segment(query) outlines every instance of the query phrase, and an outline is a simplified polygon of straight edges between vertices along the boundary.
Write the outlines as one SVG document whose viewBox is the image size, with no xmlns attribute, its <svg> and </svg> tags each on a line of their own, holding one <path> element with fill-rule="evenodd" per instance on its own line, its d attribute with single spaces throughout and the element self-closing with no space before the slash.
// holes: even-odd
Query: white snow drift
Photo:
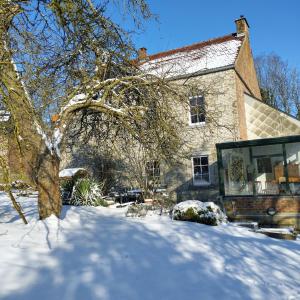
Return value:
<svg viewBox="0 0 300 300">
<path fill-rule="evenodd" d="M 1 280 L 0 299 L 12 300 L 52 300 L 56 299 L 65 300 L 99 299 L 112 300 L 139 300 L 162 299 L 166 300 L 199 299 L 291 299 L 300 299 L 299 275 L 300 271 L 300 241 L 287 241 L 277 240 L 231 225 L 209 226 L 195 223 L 174 221 L 167 217 L 150 216 L 143 219 L 125 218 L 125 209 L 92 207 L 64 207 L 61 221 L 52 216 L 45 221 L 37 221 L 36 198 L 17 198 L 24 208 L 29 224 L 25 227 L 13 210 L 6 194 L 0 193 L 0 276 Z"/>
</svg>

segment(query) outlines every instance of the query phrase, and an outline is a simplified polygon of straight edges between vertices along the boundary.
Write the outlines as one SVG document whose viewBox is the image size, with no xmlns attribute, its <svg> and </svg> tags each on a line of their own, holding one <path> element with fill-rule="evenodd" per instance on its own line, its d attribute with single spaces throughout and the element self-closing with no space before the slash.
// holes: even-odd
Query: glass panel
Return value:
<svg viewBox="0 0 300 300">
<path fill-rule="evenodd" d="M 252 147 L 253 161 L 255 167 L 255 171 L 254 182 L 257 194 L 265 194 L 270 195 L 277 194 L 285 192 L 285 188 L 280 178 L 284 172 L 284 166 L 283 151 L 282 144 L 272 145 L 260 146 Z"/>
<path fill-rule="evenodd" d="M 225 195 L 253 195 L 253 186 L 252 181 L 253 177 L 252 173 L 253 173 L 250 162 L 250 156 L 249 147 L 244 148 L 230 149 L 226 149 L 222 150 L 222 158 L 224 170 L 224 183 Z"/>
<path fill-rule="evenodd" d="M 199 106 L 203 106 L 204 102 L 204 101 L 203 97 L 198 97 L 197 100 L 197 105 Z"/>
<path fill-rule="evenodd" d="M 198 113 L 198 108 L 196 107 L 191 107 L 191 115 L 197 115 Z"/>
<path fill-rule="evenodd" d="M 190 98 L 190 107 L 191 123 L 194 123 L 205 122 L 205 106 L 204 99 L 202 96 L 198 96 L 196 97 Z"/>
<path fill-rule="evenodd" d="M 201 175 L 201 167 L 199 166 L 195 166 L 194 169 L 194 175 L 196 176 Z"/>
<path fill-rule="evenodd" d="M 208 156 L 201 156 L 199 157 L 194 157 L 193 160 L 193 170 L 194 172 L 193 177 L 194 183 L 195 185 L 208 184 L 209 182 L 209 171 L 208 160 Z"/>
<path fill-rule="evenodd" d="M 198 120 L 197 115 L 192 115 L 191 118 L 191 123 L 198 123 Z"/>
<path fill-rule="evenodd" d="M 193 158 L 193 162 L 194 166 L 199 165 L 200 165 L 200 158 L 199 157 L 197 158 Z"/>
<path fill-rule="evenodd" d="M 201 158 L 201 165 L 208 165 L 208 157 L 206 156 L 202 157 Z"/>
<path fill-rule="evenodd" d="M 208 173 L 208 166 L 202 166 L 202 173 Z"/>
<path fill-rule="evenodd" d="M 196 106 L 197 105 L 197 101 L 196 98 L 191 98 L 190 101 L 190 106 Z"/>
<path fill-rule="evenodd" d="M 199 116 L 199 122 L 205 122 L 205 114 L 203 113 L 202 112 Z"/>
<path fill-rule="evenodd" d="M 300 143 L 290 143 L 286 145 L 287 166 L 288 172 L 288 177 L 290 190 L 292 194 L 300 195 Z M 286 174 L 282 173 L 280 175 L 280 179 L 283 185 L 286 181 L 285 175 Z"/>
</svg>

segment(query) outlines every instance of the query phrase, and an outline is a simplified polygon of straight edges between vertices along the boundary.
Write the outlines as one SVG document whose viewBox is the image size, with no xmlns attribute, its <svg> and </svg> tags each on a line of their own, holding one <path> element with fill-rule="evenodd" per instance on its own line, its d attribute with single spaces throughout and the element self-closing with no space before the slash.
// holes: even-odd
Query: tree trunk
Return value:
<svg viewBox="0 0 300 300">
<path fill-rule="evenodd" d="M 38 201 L 39 213 L 40 219 L 44 219 L 48 217 L 53 214 L 59 218 L 61 210 L 62 205 L 61 200 L 59 178 L 59 166 L 60 162 L 59 158 L 54 154 L 50 154 L 48 150 L 47 153 L 41 157 L 38 171 L 36 181 L 38 192 Z"/>
<path fill-rule="evenodd" d="M 18 74 L 13 62 L 13 56 L 12 52 L 9 48 L 8 32 L 12 18 L 21 11 L 20 7 L 8 1 L 0 1 L 0 94 L 7 110 L 10 112 L 12 121 L 14 126 L 14 133 L 15 137 L 18 141 L 18 146 L 24 166 L 28 179 L 32 183 L 37 187 L 39 193 L 38 200 L 40 219 L 44 219 L 53 214 L 59 217 L 61 208 L 61 202 L 59 180 L 59 165 L 60 161 L 57 155 L 52 153 L 46 146 L 45 133 L 41 132 L 42 128 L 39 124 L 41 123 L 37 117 L 32 103 L 25 91 L 25 87 Z"/>
</svg>

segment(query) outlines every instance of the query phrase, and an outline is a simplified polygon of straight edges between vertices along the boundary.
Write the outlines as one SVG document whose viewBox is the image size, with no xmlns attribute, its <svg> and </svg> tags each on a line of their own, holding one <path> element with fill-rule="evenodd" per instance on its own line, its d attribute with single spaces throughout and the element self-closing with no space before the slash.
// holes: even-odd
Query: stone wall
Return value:
<svg viewBox="0 0 300 300">
<path fill-rule="evenodd" d="M 238 113 L 237 109 L 235 71 L 232 69 L 208 74 L 190 79 L 193 85 L 197 85 L 204 90 L 204 94 L 206 106 L 206 123 L 197 125 L 190 124 L 190 110 L 183 107 L 177 109 L 182 121 L 185 125 L 182 129 L 183 138 L 186 142 L 185 150 L 187 154 L 185 159 L 177 166 L 165 171 L 165 182 L 170 192 L 175 193 L 178 201 L 189 199 L 210 200 L 214 200 L 218 194 L 218 185 L 217 156 L 215 144 L 225 141 L 232 141 L 239 140 Z M 209 155 L 210 186 L 194 186 L 193 180 L 192 157 L 199 155 Z"/>
</svg>

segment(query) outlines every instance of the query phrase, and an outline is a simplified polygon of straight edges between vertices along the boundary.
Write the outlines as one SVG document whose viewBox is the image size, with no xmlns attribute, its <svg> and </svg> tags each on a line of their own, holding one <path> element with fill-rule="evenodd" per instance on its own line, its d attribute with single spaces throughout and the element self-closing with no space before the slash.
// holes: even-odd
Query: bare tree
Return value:
<svg viewBox="0 0 300 300">
<path fill-rule="evenodd" d="M 267 55 L 262 55 L 255 58 L 255 64 L 259 82 L 260 84 L 262 97 L 265 102 L 290 114 L 300 117 L 300 72 L 295 68 L 290 67 L 287 61 L 282 60 L 282 58 L 275 54 L 269 54 Z"/>
<path fill-rule="evenodd" d="M 53 214 L 60 216 L 61 206 L 59 183 L 60 147 L 67 131 L 77 113 L 82 110 L 87 110 L 100 113 L 106 126 L 106 131 L 115 134 L 124 132 L 141 144 L 155 149 L 165 156 L 170 156 L 170 151 L 180 146 L 180 139 L 176 131 L 171 108 L 183 99 L 174 84 L 161 78 L 141 72 L 131 58 L 134 51 L 126 32 L 104 15 L 110 1 L 98 2 L 94 3 L 90 0 L 63 0 L 19 1 L 1 0 L 0 5 L 0 97 L 10 114 L 14 129 L 14 134 L 28 178 L 37 187 L 39 194 L 38 201 L 40 218 L 44 219 Z M 144 0 L 128 0 L 127 5 L 128 9 L 134 16 L 134 20 L 140 20 L 151 16 Z M 49 122 L 51 114 L 57 112 L 54 126 Z M 108 131 L 111 126 L 114 130 Z"/>
</svg>

